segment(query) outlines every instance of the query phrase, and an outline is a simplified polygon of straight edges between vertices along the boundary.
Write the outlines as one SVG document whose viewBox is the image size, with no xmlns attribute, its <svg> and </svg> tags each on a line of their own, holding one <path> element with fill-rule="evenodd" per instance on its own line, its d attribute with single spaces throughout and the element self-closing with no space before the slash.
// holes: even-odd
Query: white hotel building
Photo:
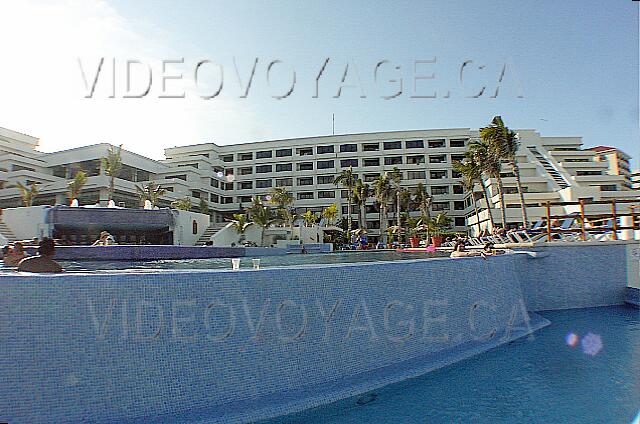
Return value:
<svg viewBox="0 0 640 424">
<path fill-rule="evenodd" d="M 123 149 L 122 157 L 124 168 L 116 182 L 114 201 L 124 207 L 140 207 L 134 185 L 153 180 L 169 191 L 159 206 L 189 196 L 196 211 L 201 200 L 208 204 L 215 224 L 248 205 L 254 195 L 266 195 L 271 187 L 286 187 L 294 193 L 295 206 L 300 213 L 306 210 L 318 211 L 334 202 L 340 205 L 343 217 L 348 214 L 345 191 L 333 184 L 334 177 L 349 166 L 365 182 L 371 182 L 379 175 L 396 167 L 403 173 L 402 185 L 411 188 L 422 182 L 433 196 L 432 212 L 446 211 L 453 220 L 453 231 L 466 232 L 475 219 L 472 197 L 463 191 L 452 164 L 461 159 L 470 140 L 478 137 L 478 131 L 465 128 L 452 128 L 337 135 L 255 142 L 230 145 L 208 143 L 166 148 L 164 161 L 156 161 Z M 597 151 L 583 149 L 580 137 L 544 137 L 534 130 L 519 130 L 521 144 L 518 159 L 531 222 L 544 216 L 544 202 L 576 201 L 581 198 L 600 200 L 615 198 L 637 198 L 638 193 L 629 189 L 628 176 L 612 175 L 607 161 L 597 161 Z M 25 184 L 38 183 L 40 194 L 33 204 L 67 204 L 66 191 L 68 182 L 80 168 L 90 176 L 80 199 L 81 204 L 106 203 L 109 179 L 101 170 L 100 159 L 106 155 L 109 144 L 99 144 L 52 153 L 39 153 L 37 138 L 0 128 L 0 208 L 15 207 L 21 205 L 20 192 L 12 186 L 19 181 Z M 513 175 L 505 164 L 503 176 L 508 224 L 522 222 Z M 367 226 L 373 239 L 379 234 L 379 212 L 372 197 L 367 203 Z M 496 222 L 500 222 L 499 199 L 494 180 L 485 179 L 495 206 L 493 212 Z M 475 196 L 482 211 L 481 221 L 486 220 L 486 208 L 478 186 Z M 356 223 L 358 211 L 354 205 L 351 218 Z M 395 220 L 392 212 L 388 220 Z"/>
</svg>

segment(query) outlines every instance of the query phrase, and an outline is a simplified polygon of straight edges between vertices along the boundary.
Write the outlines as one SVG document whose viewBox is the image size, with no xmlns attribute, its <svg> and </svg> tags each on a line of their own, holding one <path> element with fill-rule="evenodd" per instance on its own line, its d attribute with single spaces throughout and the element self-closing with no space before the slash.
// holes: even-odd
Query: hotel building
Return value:
<svg viewBox="0 0 640 424">
<path fill-rule="evenodd" d="M 410 189 L 422 182 L 433 197 L 432 213 L 446 212 L 453 220 L 452 231 L 467 232 L 476 221 L 472 198 L 482 211 L 481 221 L 486 222 L 487 212 L 479 185 L 473 196 L 463 190 L 452 164 L 462 159 L 470 140 L 478 138 L 478 131 L 467 128 L 452 128 L 337 135 L 265 141 L 228 145 L 209 143 L 167 148 L 164 161 L 156 161 L 122 149 L 123 170 L 116 180 L 114 201 L 124 207 L 140 207 L 135 186 L 152 180 L 168 190 L 159 205 L 165 206 L 178 199 L 189 197 L 196 211 L 201 203 L 208 205 L 214 226 L 249 205 L 253 196 L 265 196 L 272 187 L 286 187 L 294 194 L 296 211 L 319 211 L 333 203 L 338 204 L 343 217 L 348 215 L 345 190 L 333 184 L 334 178 L 343 170 L 349 168 L 366 183 L 372 183 L 379 175 L 396 167 L 402 172 L 402 186 Z M 574 201 L 580 198 L 602 199 L 638 197 L 631 189 L 630 177 L 622 171 L 611 172 L 611 162 L 601 160 L 603 153 L 597 150 L 583 150 L 580 137 L 545 137 L 533 130 L 519 130 L 521 145 L 517 158 L 531 222 L 544 216 L 544 202 Z M 52 153 L 42 153 L 37 150 L 38 138 L 0 128 L 0 207 L 15 207 L 21 204 L 20 192 L 13 186 L 18 181 L 24 184 L 38 183 L 40 194 L 33 204 L 69 204 L 66 195 L 67 184 L 77 170 L 83 169 L 90 176 L 80 199 L 81 204 L 105 203 L 108 195 L 109 180 L 101 168 L 100 159 L 106 155 L 109 144 L 99 144 Z M 514 177 L 506 163 L 502 171 L 508 224 L 516 225 L 522 222 Z M 369 198 L 366 208 L 367 229 L 374 240 L 379 235 L 380 219 L 375 199 Z M 493 214 L 496 222 L 500 222 L 499 201 L 496 182 L 487 177 L 484 181 L 494 205 Z M 359 209 L 353 205 L 351 218 L 356 225 Z M 392 211 L 388 218 L 392 226 L 395 218 Z M 629 158 L 616 150 L 618 159 Z"/>
</svg>

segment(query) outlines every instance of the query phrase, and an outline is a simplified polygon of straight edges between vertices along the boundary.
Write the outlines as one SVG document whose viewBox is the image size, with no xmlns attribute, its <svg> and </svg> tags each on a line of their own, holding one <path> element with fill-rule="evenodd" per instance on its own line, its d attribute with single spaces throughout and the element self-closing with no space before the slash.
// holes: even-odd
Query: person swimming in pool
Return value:
<svg viewBox="0 0 640 424">
<path fill-rule="evenodd" d="M 479 252 L 475 251 L 467 251 L 464 241 L 459 241 L 454 245 L 454 249 L 450 256 L 452 258 L 473 257 L 480 256 L 484 259 L 486 259 L 486 255 L 484 251 Z"/>
<path fill-rule="evenodd" d="M 3 257 L 4 265 L 10 267 L 16 267 L 20 262 L 23 259 L 27 256 L 23 248 L 23 244 L 20 242 L 14 242 L 13 247 L 9 247 Z"/>
<path fill-rule="evenodd" d="M 39 255 L 25 258 L 18 263 L 18 271 L 44 273 L 48 273 L 63 272 L 62 267 L 55 261 L 53 259 L 55 252 L 55 243 L 51 238 L 45 237 L 39 244 L 38 254 Z"/>
</svg>

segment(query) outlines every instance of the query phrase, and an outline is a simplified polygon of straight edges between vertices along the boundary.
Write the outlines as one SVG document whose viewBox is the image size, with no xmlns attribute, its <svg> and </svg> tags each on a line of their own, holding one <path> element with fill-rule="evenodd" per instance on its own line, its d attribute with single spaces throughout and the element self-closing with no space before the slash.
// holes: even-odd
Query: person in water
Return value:
<svg viewBox="0 0 640 424">
<path fill-rule="evenodd" d="M 451 258 L 472 257 L 480 256 L 484 259 L 486 259 L 486 255 L 485 252 L 467 251 L 465 245 L 464 241 L 459 241 L 455 244 L 453 252 L 450 255 Z"/>
<path fill-rule="evenodd" d="M 55 252 L 55 243 L 51 238 L 45 237 L 39 244 L 38 255 L 23 259 L 18 265 L 18 271 L 30 272 L 47 273 L 63 272 L 62 267 L 55 261 L 53 259 Z"/>
<path fill-rule="evenodd" d="M 107 231 L 102 231 L 98 240 L 95 241 L 92 246 L 105 246 L 112 245 L 116 244 L 114 237 Z"/>
<path fill-rule="evenodd" d="M 6 253 L 4 253 L 4 264 L 9 267 L 16 267 L 22 259 L 26 258 L 26 253 L 23 248 L 23 244 L 20 242 L 15 242 L 13 247 L 8 249 Z"/>
</svg>

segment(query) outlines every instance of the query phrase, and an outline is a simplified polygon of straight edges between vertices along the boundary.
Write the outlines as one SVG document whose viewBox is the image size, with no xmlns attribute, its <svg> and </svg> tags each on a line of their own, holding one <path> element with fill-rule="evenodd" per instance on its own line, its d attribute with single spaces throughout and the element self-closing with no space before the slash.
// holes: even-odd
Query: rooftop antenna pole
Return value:
<svg viewBox="0 0 640 424">
<path fill-rule="evenodd" d="M 335 135 L 335 115 L 336 114 L 332 113 L 332 135 Z"/>
</svg>

